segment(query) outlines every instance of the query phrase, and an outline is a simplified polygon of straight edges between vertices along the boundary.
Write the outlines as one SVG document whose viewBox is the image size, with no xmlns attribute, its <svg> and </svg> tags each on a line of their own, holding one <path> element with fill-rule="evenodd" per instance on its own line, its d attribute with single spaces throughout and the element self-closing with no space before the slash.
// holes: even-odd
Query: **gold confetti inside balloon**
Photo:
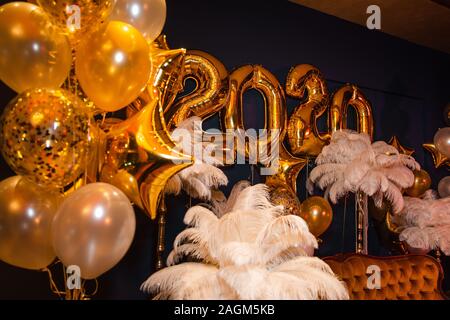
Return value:
<svg viewBox="0 0 450 320">
<path fill-rule="evenodd" d="M 70 93 L 62 89 L 55 90 L 43 89 L 35 89 L 22 93 L 10 102 L 0 119 L 0 145 L 3 156 L 12 169 L 18 174 L 26 176 L 41 185 L 50 187 L 61 188 L 71 183 L 83 172 L 87 160 L 88 134 L 90 119 L 83 102 Z"/>
<path fill-rule="evenodd" d="M 53 23 L 62 29 L 65 34 L 67 34 L 73 46 L 75 45 L 86 36 L 86 34 L 95 30 L 105 21 L 115 6 L 116 0 L 37 0 L 37 3 L 48 13 L 51 18 Z"/>
<path fill-rule="evenodd" d="M 272 203 L 276 205 L 282 205 L 288 214 L 296 215 L 300 215 L 300 208 L 301 204 L 298 198 L 295 193 L 294 193 L 289 189 L 285 187 L 278 187 L 270 190 L 270 198 Z"/>
</svg>

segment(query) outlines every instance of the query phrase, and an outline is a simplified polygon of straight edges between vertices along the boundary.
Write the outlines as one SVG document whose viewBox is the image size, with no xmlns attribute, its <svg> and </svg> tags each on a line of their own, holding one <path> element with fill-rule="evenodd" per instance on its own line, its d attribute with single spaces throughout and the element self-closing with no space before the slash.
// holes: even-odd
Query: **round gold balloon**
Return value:
<svg viewBox="0 0 450 320">
<path fill-rule="evenodd" d="M 79 45 L 76 56 L 76 74 L 83 90 L 96 106 L 104 111 L 111 112 L 121 109 L 135 100 L 144 88 L 148 81 L 151 69 L 151 63 L 149 55 L 149 45 L 141 34 L 133 26 L 117 21 L 111 21 L 103 28 L 93 34 Z"/>
<path fill-rule="evenodd" d="M 49 15 L 53 23 L 59 27 L 66 34 L 67 34 L 73 45 L 77 44 L 85 37 L 87 33 L 91 32 L 100 26 L 107 18 L 115 5 L 116 0 L 37 0 L 37 2 Z"/>
<path fill-rule="evenodd" d="M 87 159 L 89 142 L 89 124 L 91 120 L 82 102 L 70 93 L 62 89 L 55 90 L 41 89 L 35 89 L 22 93 L 10 102 L 0 120 L 0 147 L 5 160 L 16 173 L 30 178 L 39 184 L 51 187 L 61 188 L 73 182 L 84 170 Z"/>
<path fill-rule="evenodd" d="M 414 171 L 414 183 L 410 188 L 406 189 L 406 194 L 411 197 L 419 197 L 422 195 L 430 188 L 431 184 L 431 179 L 428 173 L 424 170 L 418 170 Z"/>
<path fill-rule="evenodd" d="M 322 197 L 314 196 L 305 200 L 301 205 L 301 209 L 300 216 L 307 222 L 310 232 L 317 237 L 319 236 L 327 230 L 331 224 L 333 215 L 332 209 L 328 201 Z"/>
<path fill-rule="evenodd" d="M 52 25 L 43 10 L 37 6 L 26 2 L 13 2 L 0 7 L 0 79 L 18 93 L 33 88 L 58 88 L 69 74 L 72 58 L 68 39 Z"/>
<path fill-rule="evenodd" d="M 119 0 L 114 8 L 113 12 L 111 14 L 110 19 L 128 23 L 138 29 L 147 40 L 151 42 L 159 36 L 164 26 L 166 18 L 166 4 L 165 0 Z"/>
<path fill-rule="evenodd" d="M 59 205 L 62 201 L 62 195 L 56 192 L 51 192 L 41 188 L 20 176 L 15 176 L 0 182 L 0 259 L 12 265 L 29 269 L 42 269 L 49 265 L 55 258 L 55 254 L 52 247 L 51 236 L 51 226 L 53 218 L 57 211 Z"/>
<path fill-rule="evenodd" d="M 439 129 L 437 132 L 434 137 L 434 143 L 438 151 L 447 157 L 450 157 L 450 127 L 445 127 L 447 128 Z"/>
<path fill-rule="evenodd" d="M 110 269 L 120 261 L 130 246 L 134 236 L 135 228 L 135 215 L 131 204 L 125 195 L 117 188 L 111 185 L 103 183 L 93 183 L 79 189 L 68 196 L 60 207 L 54 218 L 52 225 L 52 241 L 56 254 L 66 266 L 73 265 L 79 266 L 81 271 L 81 277 L 85 279 L 92 279 L 97 277 Z"/>
</svg>

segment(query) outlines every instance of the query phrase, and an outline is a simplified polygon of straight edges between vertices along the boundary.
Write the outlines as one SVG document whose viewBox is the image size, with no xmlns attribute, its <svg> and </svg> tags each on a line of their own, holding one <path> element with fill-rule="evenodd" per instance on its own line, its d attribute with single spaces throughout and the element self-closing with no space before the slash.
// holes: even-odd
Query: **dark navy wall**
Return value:
<svg viewBox="0 0 450 320">
<path fill-rule="evenodd" d="M 396 134 L 402 143 L 416 150 L 416 158 L 432 176 L 434 188 L 447 172 L 446 168 L 435 170 L 430 156 L 421 147 L 422 143 L 431 142 L 437 129 L 444 126 L 442 113 L 444 107 L 450 100 L 450 55 L 419 46 L 282 0 L 251 1 L 247 0 L 210 1 L 206 0 L 167 0 L 168 10 L 167 24 L 164 31 L 172 48 L 182 47 L 207 51 L 221 60 L 230 69 L 248 63 L 261 64 L 275 74 L 283 85 L 289 68 L 297 64 L 307 63 L 316 65 L 327 78 L 330 92 L 347 82 L 359 85 L 373 105 L 376 129 L 374 138 L 386 140 Z M 100 288 L 96 298 L 145 299 L 145 295 L 139 292 L 139 286 L 153 270 L 156 233 L 156 225 L 140 212 L 136 212 L 138 224 L 134 243 L 125 258 L 111 271 L 99 278 Z M 22 270 L 0 263 L 0 298 L 54 298 L 49 289 L 46 274 L 37 272 Z M 322 256 L 354 251 L 353 202 L 349 199 L 346 212 L 346 226 L 343 231 L 344 207 L 342 203 L 334 207 L 334 219 L 331 228 L 321 237 L 323 241 L 318 254 Z M 189 198 L 182 195 L 176 198 L 170 197 L 167 201 L 169 210 L 167 232 L 168 252 L 175 235 L 184 228 L 182 221 L 184 213 L 190 202 Z M 256 127 L 262 123 L 263 112 L 257 98 L 250 94 L 245 100 L 248 105 L 247 126 L 252 125 Z M 238 180 L 251 178 L 251 169 L 247 166 L 237 166 L 224 169 L 231 180 L 227 191 Z M 384 255 L 389 253 L 380 247 L 375 232 L 371 227 L 369 253 L 375 255 Z M 0 105 L 5 105 L 15 94 L 0 83 Z M 305 169 L 299 178 L 298 193 L 300 198 L 305 199 Z M 13 174 L 0 159 L 1 179 Z M 288 99 L 288 111 L 292 110 L 299 102 Z M 262 181 L 255 170 L 253 177 L 255 183 Z M 218 119 L 212 119 L 207 126 L 216 126 Z M 444 268 L 450 268 L 448 261 L 444 261 Z"/>
</svg>

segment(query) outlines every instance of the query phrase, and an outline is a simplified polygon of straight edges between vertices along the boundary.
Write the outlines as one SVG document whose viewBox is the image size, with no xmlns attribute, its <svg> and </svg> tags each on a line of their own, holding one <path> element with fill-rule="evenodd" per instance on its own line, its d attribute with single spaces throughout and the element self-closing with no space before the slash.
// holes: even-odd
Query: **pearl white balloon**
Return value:
<svg viewBox="0 0 450 320">
<path fill-rule="evenodd" d="M 123 257 L 128 250 L 133 240 L 135 229 L 135 216 L 131 203 L 122 191 L 111 185 L 104 183 L 94 183 L 83 187 L 68 196 L 59 209 L 53 221 L 52 228 L 52 237 L 55 253 L 66 266 L 75 265 L 80 268 L 82 279 L 94 279 L 115 266 Z"/>
<path fill-rule="evenodd" d="M 447 176 L 440 181 L 438 185 L 438 191 L 439 195 L 441 198 L 445 198 L 450 196 L 450 176 Z"/>
<path fill-rule="evenodd" d="M 150 42 L 156 39 L 161 33 L 165 23 L 166 17 L 166 4 L 165 0 L 121 0 L 116 2 L 116 5 L 110 17 L 110 20 L 118 20 L 129 24 L 133 26 L 142 33 L 143 36 Z"/>
<path fill-rule="evenodd" d="M 439 131 L 435 134 L 434 139 L 434 143 L 438 151 L 447 157 L 450 157 L 450 126 L 445 128 L 437 130 Z"/>
</svg>

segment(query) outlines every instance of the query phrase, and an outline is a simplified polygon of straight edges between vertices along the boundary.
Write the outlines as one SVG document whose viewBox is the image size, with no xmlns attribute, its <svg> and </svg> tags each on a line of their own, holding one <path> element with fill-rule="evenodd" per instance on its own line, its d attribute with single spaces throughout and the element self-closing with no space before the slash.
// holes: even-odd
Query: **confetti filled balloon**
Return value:
<svg viewBox="0 0 450 320">
<path fill-rule="evenodd" d="M 100 26 L 103 21 L 105 21 L 115 6 L 116 0 L 48 0 L 37 0 L 37 2 L 48 14 L 54 24 L 61 28 L 71 41 L 72 45 L 76 45 L 88 33 L 93 31 Z"/>
<path fill-rule="evenodd" d="M 10 102 L 0 120 L 0 146 L 5 160 L 16 173 L 30 178 L 39 184 L 50 187 L 61 188 L 73 182 L 83 171 L 87 160 L 89 139 L 88 131 L 90 120 L 89 114 L 81 101 L 70 93 L 64 90 L 36 89 L 22 93 Z"/>
</svg>

